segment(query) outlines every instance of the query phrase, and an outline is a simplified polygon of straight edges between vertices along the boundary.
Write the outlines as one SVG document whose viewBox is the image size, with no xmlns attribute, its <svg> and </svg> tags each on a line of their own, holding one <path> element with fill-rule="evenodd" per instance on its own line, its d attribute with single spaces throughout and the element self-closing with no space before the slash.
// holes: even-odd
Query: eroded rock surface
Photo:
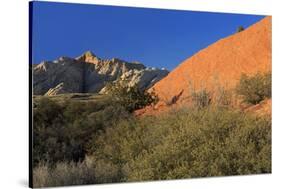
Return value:
<svg viewBox="0 0 281 189">
<path fill-rule="evenodd" d="M 103 93 L 107 92 L 106 85 L 111 82 L 122 82 L 127 85 L 131 86 L 136 84 L 143 90 L 153 86 L 158 81 L 165 77 L 169 72 L 164 69 L 147 68 L 143 64 L 134 62 L 132 63 L 116 58 L 108 60 L 102 60 L 90 51 L 89 51 L 76 58 L 62 57 L 54 61 L 45 61 L 33 67 L 33 94 L 38 95 L 53 95 L 65 93 Z"/>
</svg>

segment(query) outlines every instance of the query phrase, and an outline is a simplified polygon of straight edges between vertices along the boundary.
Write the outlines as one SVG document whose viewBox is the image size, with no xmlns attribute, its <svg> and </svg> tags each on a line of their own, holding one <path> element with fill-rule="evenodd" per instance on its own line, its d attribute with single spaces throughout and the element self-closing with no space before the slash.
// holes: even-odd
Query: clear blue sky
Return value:
<svg viewBox="0 0 281 189">
<path fill-rule="evenodd" d="M 184 11 L 151 9 L 122 7 L 59 3 L 47 2 L 35 2 L 33 12 L 33 63 L 39 63 L 44 60 L 54 60 L 61 56 L 77 57 L 87 50 L 91 50 L 95 54 L 101 58 L 108 59 L 115 57 L 129 61 L 139 61 L 147 66 L 160 68 L 165 67 L 170 70 L 174 69 L 182 61 L 191 56 L 201 49 L 206 47 L 219 39 L 235 33 L 237 27 L 241 25 L 245 28 L 262 19 L 265 16 L 234 14 L 213 13 L 205 12 Z"/>
</svg>

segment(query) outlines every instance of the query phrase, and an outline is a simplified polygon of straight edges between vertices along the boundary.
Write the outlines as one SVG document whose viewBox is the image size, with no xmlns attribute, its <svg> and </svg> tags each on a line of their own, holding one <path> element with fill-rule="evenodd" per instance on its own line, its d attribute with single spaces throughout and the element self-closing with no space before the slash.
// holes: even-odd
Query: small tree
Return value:
<svg viewBox="0 0 281 189">
<path fill-rule="evenodd" d="M 115 83 L 111 83 L 107 86 L 109 93 L 108 93 L 113 101 L 114 102 L 119 104 L 124 107 L 127 111 L 132 112 L 137 109 L 139 109 L 151 104 L 154 104 L 158 102 L 158 98 L 153 91 L 149 93 L 150 92 L 140 90 L 137 85 L 132 86 L 128 86 L 128 84 L 124 82 L 117 82 Z"/>
<path fill-rule="evenodd" d="M 243 31 L 244 31 L 244 27 L 243 26 L 239 26 L 237 29 L 237 33 Z"/>
<path fill-rule="evenodd" d="M 243 26 L 239 26 L 236 31 L 238 33 L 245 30 Z"/>
<path fill-rule="evenodd" d="M 253 104 L 257 104 L 266 98 L 271 98 L 271 73 L 262 74 L 260 73 L 255 74 L 257 75 L 252 76 L 248 76 L 244 74 L 241 76 L 240 81 L 236 88 L 237 94 L 241 95 L 243 97 L 243 101 L 247 103 Z"/>
</svg>

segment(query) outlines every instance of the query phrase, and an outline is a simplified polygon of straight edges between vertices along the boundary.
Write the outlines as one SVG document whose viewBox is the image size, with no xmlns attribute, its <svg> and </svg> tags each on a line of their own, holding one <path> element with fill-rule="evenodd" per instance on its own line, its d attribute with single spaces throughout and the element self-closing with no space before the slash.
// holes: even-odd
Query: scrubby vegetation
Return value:
<svg viewBox="0 0 281 189">
<path fill-rule="evenodd" d="M 94 134 L 103 130 L 108 126 L 112 126 L 121 120 L 125 120 L 129 117 L 131 112 L 138 108 L 141 108 L 156 101 L 156 97 L 149 93 L 140 91 L 135 87 L 129 87 L 114 86 L 109 95 L 96 101 L 81 101 L 67 100 L 63 102 L 57 102 L 46 97 L 41 98 L 34 106 L 34 139 L 33 158 L 35 167 L 41 161 L 47 162 L 52 165 L 57 162 L 64 161 L 68 162 L 72 161 L 77 162 L 83 160 L 87 151 L 87 147 L 88 141 L 92 140 Z"/>
<path fill-rule="evenodd" d="M 149 117 L 138 119 L 133 118 L 121 121 L 116 125 L 107 126 L 103 131 L 95 134 L 95 137 L 88 141 L 89 148 L 87 157 L 83 162 L 73 163 L 58 162 L 52 169 L 48 164 L 39 164 L 34 171 L 35 177 L 34 179 L 37 186 L 49 185 L 49 186 L 77 184 L 132 181 L 185 178 L 211 176 L 267 173 L 271 173 L 271 119 L 254 117 L 240 112 L 235 112 L 224 109 L 205 108 L 201 109 L 183 110 L 175 113 L 164 115 L 156 119 L 153 117 Z"/>
<path fill-rule="evenodd" d="M 244 31 L 245 30 L 243 26 L 239 26 L 236 31 L 237 33 L 240 32 Z"/>
<path fill-rule="evenodd" d="M 217 99 L 212 99 L 217 104 L 210 106 L 211 94 L 205 90 L 193 94 L 194 105 L 180 110 L 168 112 L 158 116 L 134 117 L 132 113 L 135 109 L 157 101 L 157 97 L 134 89 L 126 89 L 121 87 L 114 90 L 107 96 L 96 101 L 80 101 L 68 100 L 60 103 L 46 98 L 39 99 L 34 110 L 34 142 L 33 151 L 34 161 L 33 178 L 35 187 L 118 182 L 170 179 L 176 179 L 213 176 L 271 173 L 271 117 L 258 116 L 229 108 L 229 93 L 223 89 Z M 262 81 L 257 81 L 251 77 L 243 76 L 237 89 L 241 89 L 239 94 L 252 97 L 251 93 L 256 93 L 256 85 L 261 83 L 264 88 L 257 91 L 268 91 L 267 76 L 258 76 Z M 246 89 L 247 93 L 240 92 Z"/>
<path fill-rule="evenodd" d="M 244 74 L 241 77 L 240 82 L 237 87 L 236 89 L 237 93 L 243 97 L 244 102 L 251 104 L 256 104 L 267 98 L 271 98 L 271 73 L 261 74 L 262 73 L 258 73 L 252 76 L 248 76 Z"/>
<path fill-rule="evenodd" d="M 157 103 L 158 99 L 158 98 L 153 92 L 149 93 L 145 91 L 140 90 L 138 86 L 136 85 L 129 87 L 123 83 L 119 82 L 115 83 L 110 83 L 107 87 L 112 100 L 116 101 L 117 102 L 129 112 L 133 112 L 133 111 L 144 107 L 148 105 L 149 104 L 153 104 Z"/>
<path fill-rule="evenodd" d="M 33 136 L 34 140 L 33 153 L 33 158 L 35 167 L 41 161 L 47 162 L 52 165 L 53 164 L 60 161 L 64 161 L 68 162 L 71 161 L 77 162 L 83 160 L 87 151 L 87 142 L 92 139 L 93 134 L 103 129 L 108 125 L 111 125 L 122 119 L 126 119 L 129 115 L 127 111 L 121 106 L 112 103 L 107 99 L 102 100 L 95 102 L 82 102 L 68 101 L 62 104 L 56 102 L 47 98 L 42 98 L 38 103 L 34 111 Z"/>
<path fill-rule="evenodd" d="M 195 91 L 191 93 L 192 100 L 195 106 L 195 107 L 202 108 L 209 106 L 211 103 L 211 96 L 209 92 L 205 89 L 201 90 L 196 92 Z"/>
<path fill-rule="evenodd" d="M 237 113 L 222 109 L 207 109 L 201 109 L 185 110 L 170 114 L 164 115 L 158 119 L 152 117 L 128 122 L 122 122 L 115 128 L 108 128 L 105 134 L 97 138 L 93 143 L 92 151 L 94 156 L 106 160 L 108 156 L 111 163 L 118 162 L 122 167 L 121 171 L 125 180 L 133 181 L 181 178 L 221 175 L 226 175 L 256 173 L 270 172 L 270 143 L 271 137 L 270 121 L 265 119 L 259 119 L 248 116 L 242 113 Z M 262 163 L 261 157 L 265 160 Z"/>
</svg>

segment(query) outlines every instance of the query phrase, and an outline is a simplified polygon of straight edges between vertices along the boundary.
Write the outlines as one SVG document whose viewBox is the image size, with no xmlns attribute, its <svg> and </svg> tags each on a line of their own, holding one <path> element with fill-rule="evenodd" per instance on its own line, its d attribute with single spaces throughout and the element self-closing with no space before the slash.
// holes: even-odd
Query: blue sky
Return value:
<svg viewBox="0 0 281 189">
<path fill-rule="evenodd" d="M 265 16 L 203 12 L 151 9 L 92 5 L 78 4 L 73 4 L 46 2 L 35 2 L 33 5 L 33 63 L 39 63 L 44 60 L 54 60 L 61 56 L 77 57 L 87 50 L 91 50 L 95 54 L 101 58 L 106 59 L 110 59 L 115 57 L 129 61 L 138 61 L 150 67 L 164 67 L 170 70 L 174 68 L 184 60 L 205 47 L 222 38 L 235 33 L 237 27 L 241 25 L 246 28 L 260 20 Z"/>
</svg>

